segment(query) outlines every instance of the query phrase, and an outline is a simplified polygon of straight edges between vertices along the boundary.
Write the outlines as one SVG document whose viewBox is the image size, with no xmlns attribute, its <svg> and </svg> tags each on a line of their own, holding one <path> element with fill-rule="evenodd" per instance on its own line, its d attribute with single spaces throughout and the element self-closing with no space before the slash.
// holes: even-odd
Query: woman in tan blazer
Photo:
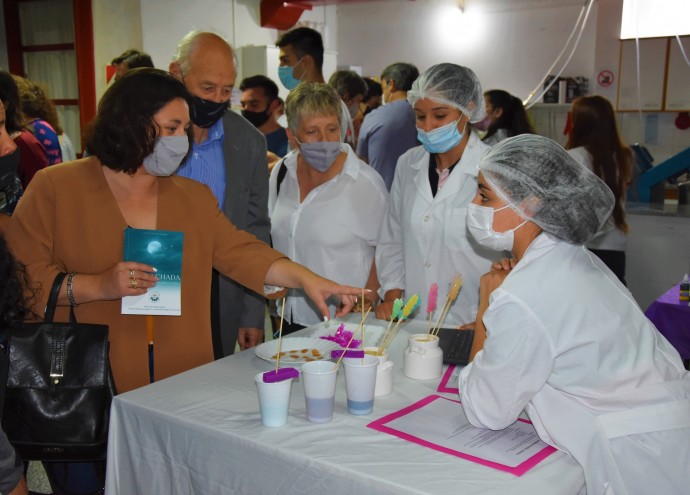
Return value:
<svg viewBox="0 0 690 495">
<path fill-rule="evenodd" d="M 218 208 L 216 199 L 204 184 L 172 175 L 188 152 L 189 96 L 182 83 L 166 73 L 155 69 L 139 69 L 129 72 L 110 87 L 101 100 L 98 113 L 87 139 L 90 157 L 39 172 L 21 200 L 8 227 L 7 240 L 16 257 L 24 264 L 36 291 L 33 311 L 42 318 L 50 287 L 58 271 L 71 274 L 59 293 L 57 321 L 67 321 L 69 305 L 73 306 L 78 321 L 109 324 L 111 363 L 118 391 L 123 392 L 149 383 L 146 316 L 121 314 L 121 297 L 143 294 L 157 284 L 154 267 L 140 263 L 123 261 L 123 233 L 126 228 L 171 230 L 184 232 L 182 271 L 181 316 L 154 316 L 156 381 L 213 360 L 209 314 L 211 273 L 212 267 L 263 296 L 267 286 L 303 288 L 327 317 L 326 299 L 332 296 L 343 298 L 337 317 L 347 313 L 360 289 L 338 285 L 300 266 L 245 232 L 236 229 Z M 267 297 L 280 297 L 281 291 Z"/>
</svg>

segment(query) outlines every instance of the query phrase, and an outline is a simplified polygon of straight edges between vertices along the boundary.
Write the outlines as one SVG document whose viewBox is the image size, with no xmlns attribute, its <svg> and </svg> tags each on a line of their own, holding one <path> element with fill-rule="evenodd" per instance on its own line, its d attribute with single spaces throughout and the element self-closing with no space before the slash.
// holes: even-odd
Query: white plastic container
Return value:
<svg viewBox="0 0 690 495">
<path fill-rule="evenodd" d="M 404 375 L 410 378 L 420 380 L 429 380 L 441 377 L 443 366 L 443 352 L 439 345 L 439 337 L 426 334 L 416 334 L 409 337 L 408 341 L 408 345 L 403 354 L 403 371 Z"/>
<path fill-rule="evenodd" d="M 379 360 L 376 377 L 375 394 L 376 397 L 388 395 L 393 391 L 393 369 L 394 363 L 389 358 L 389 351 L 385 349 L 382 355 L 377 355 L 379 348 L 377 347 L 366 347 L 364 349 L 367 354 L 375 355 Z"/>
</svg>

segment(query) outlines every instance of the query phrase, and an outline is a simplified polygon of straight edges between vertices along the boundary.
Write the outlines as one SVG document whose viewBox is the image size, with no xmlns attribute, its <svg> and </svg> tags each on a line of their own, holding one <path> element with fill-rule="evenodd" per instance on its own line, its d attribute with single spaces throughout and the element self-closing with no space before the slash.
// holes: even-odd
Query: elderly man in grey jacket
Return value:
<svg viewBox="0 0 690 495">
<path fill-rule="evenodd" d="M 188 177 L 208 185 L 218 200 L 219 206 L 237 227 L 254 235 L 262 241 L 269 242 L 270 222 L 267 211 L 268 178 L 265 137 L 243 117 L 227 110 L 237 74 L 233 49 L 226 41 L 214 33 L 192 31 L 178 43 L 177 51 L 169 69 L 171 73 L 182 81 L 193 97 L 190 115 L 192 121 L 193 145 L 190 155 L 178 171 L 178 175 Z M 214 272 L 214 293 L 212 297 L 212 324 L 215 357 L 219 358 L 233 353 L 237 342 L 242 350 L 263 342 L 266 300 L 225 277 Z"/>
</svg>

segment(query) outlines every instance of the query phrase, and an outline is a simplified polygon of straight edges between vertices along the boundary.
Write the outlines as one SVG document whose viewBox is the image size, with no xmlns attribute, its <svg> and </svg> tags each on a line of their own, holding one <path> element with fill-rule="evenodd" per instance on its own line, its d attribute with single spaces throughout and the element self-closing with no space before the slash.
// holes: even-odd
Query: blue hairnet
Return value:
<svg viewBox="0 0 690 495">
<path fill-rule="evenodd" d="M 614 196 L 608 186 L 586 167 L 580 164 L 556 142 L 538 135 L 525 134 L 503 140 L 487 152 L 478 164 L 478 168 L 493 191 L 523 217 L 537 224 L 544 231 L 573 244 L 583 244 L 591 239 L 609 217 L 614 205 Z"/>
<path fill-rule="evenodd" d="M 412 105 L 420 99 L 427 98 L 457 108 L 469 117 L 471 123 L 481 121 L 485 116 L 485 101 L 481 85 L 477 76 L 471 69 L 450 63 L 441 63 L 433 66 L 426 70 L 416 79 L 407 95 L 408 102 Z"/>
</svg>

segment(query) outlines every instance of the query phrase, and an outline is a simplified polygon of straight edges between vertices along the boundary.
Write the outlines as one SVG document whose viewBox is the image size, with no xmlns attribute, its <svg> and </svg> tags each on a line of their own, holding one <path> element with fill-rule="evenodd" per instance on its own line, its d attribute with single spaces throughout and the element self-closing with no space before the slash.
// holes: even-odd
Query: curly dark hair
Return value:
<svg viewBox="0 0 690 495">
<path fill-rule="evenodd" d="M 4 341 L 10 328 L 16 328 L 25 318 L 29 313 L 28 306 L 28 302 L 25 297 L 24 290 L 26 282 L 26 275 L 23 266 L 17 262 L 9 250 L 5 241 L 4 236 L 0 235 L 0 341 Z"/>
<path fill-rule="evenodd" d="M 48 98 L 46 93 L 41 86 L 27 79 L 17 76 L 13 76 L 18 87 L 22 110 L 28 120 L 38 118 L 47 122 L 53 129 L 57 135 L 61 135 L 64 131 L 59 124 L 59 120 L 56 109 L 52 101 Z"/>
<path fill-rule="evenodd" d="M 5 127 L 10 134 L 26 129 L 24 125 L 25 117 L 22 112 L 18 89 L 15 81 L 13 77 L 9 72 L 0 69 L 0 99 L 5 107 L 6 117 Z"/>
<path fill-rule="evenodd" d="M 152 153 L 160 132 L 153 118 L 165 105 L 177 98 L 182 98 L 191 106 L 191 97 L 182 83 L 170 74 L 162 70 L 150 68 L 137 68 L 129 71 L 115 82 L 105 93 L 99 103 L 97 115 L 91 123 L 87 132 L 87 147 L 90 153 L 96 156 L 102 164 L 114 170 L 122 171 L 131 175 L 140 167 L 144 159 Z"/>
</svg>

